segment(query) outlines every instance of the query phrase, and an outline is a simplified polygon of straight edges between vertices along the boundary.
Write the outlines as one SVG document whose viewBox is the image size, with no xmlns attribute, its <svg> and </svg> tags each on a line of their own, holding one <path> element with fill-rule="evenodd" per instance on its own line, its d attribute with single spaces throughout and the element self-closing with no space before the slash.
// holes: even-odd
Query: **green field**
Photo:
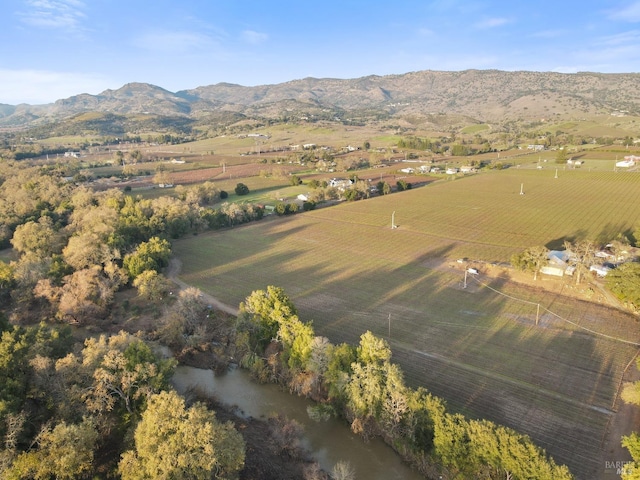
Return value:
<svg viewBox="0 0 640 480">
<path fill-rule="evenodd" d="M 580 170 L 562 171 L 556 179 L 552 170 L 511 169 L 435 183 L 427 187 L 283 218 L 271 219 L 222 232 L 209 233 L 175 242 L 174 253 L 183 261 L 182 279 L 234 306 L 253 290 L 272 284 L 283 287 L 299 309 L 302 319 L 313 320 L 317 333 L 328 336 L 332 342 L 355 342 L 366 329 L 390 340 L 395 360 L 401 364 L 410 385 L 423 385 L 446 400 L 452 410 L 493 420 L 527 433 L 561 463 L 565 463 L 581 478 L 594 478 L 602 463 L 601 443 L 613 411 L 616 392 L 624 369 L 637 350 L 635 346 L 588 333 L 584 328 L 635 343 L 640 337 L 640 324 L 628 314 L 509 281 L 508 275 L 479 278 L 503 295 L 469 279 L 468 289 L 462 288 L 463 275 L 454 260 L 461 257 L 496 262 L 507 262 L 511 254 L 533 245 L 559 246 L 564 239 L 592 238 L 603 241 L 640 223 L 640 174 Z M 535 323 L 537 306 L 512 299 L 517 297 L 542 306 L 538 327 Z M 398 229 L 389 228 L 393 211 Z M 525 195 L 518 194 L 523 183 Z"/>
</svg>

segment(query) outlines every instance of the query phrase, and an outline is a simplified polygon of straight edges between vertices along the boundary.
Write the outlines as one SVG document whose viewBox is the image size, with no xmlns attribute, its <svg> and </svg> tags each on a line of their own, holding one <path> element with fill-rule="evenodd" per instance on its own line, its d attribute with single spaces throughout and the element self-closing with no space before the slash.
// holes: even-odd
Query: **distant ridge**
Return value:
<svg viewBox="0 0 640 480">
<path fill-rule="evenodd" d="M 463 115 L 485 122 L 509 119 L 549 117 L 553 115 L 604 114 L 622 110 L 631 114 L 640 114 L 640 74 L 632 73 L 610 74 L 585 72 L 572 74 L 521 71 L 511 72 L 491 70 L 439 71 L 426 70 L 394 75 L 378 76 L 374 75 L 353 79 L 307 78 L 276 84 L 250 87 L 227 83 L 222 83 L 174 92 L 147 83 L 129 83 L 116 90 L 106 90 L 98 95 L 80 94 L 45 105 L 0 105 L 0 126 L 23 126 L 58 120 L 89 111 L 127 115 L 144 114 L 161 116 L 198 118 L 211 112 L 233 112 L 249 116 L 277 117 L 296 106 L 343 112 L 368 110 L 391 116 L 442 113 Z"/>
</svg>

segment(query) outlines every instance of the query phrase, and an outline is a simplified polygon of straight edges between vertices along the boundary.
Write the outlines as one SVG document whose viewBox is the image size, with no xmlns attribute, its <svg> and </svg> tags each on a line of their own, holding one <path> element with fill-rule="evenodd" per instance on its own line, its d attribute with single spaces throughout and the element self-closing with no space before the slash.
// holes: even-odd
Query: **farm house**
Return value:
<svg viewBox="0 0 640 480">
<path fill-rule="evenodd" d="M 544 266 L 540 269 L 540 272 L 547 275 L 558 276 L 560 277 L 572 274 L 568 271 L 571 267 L 567 263 L 570 258 L 570 252 L 564 251 L 553 250 L 548 253 L 548 264 Z"/>
<path fill-rule="evenodd" d="M 619 161 L 615 163 L 616 167 L 621 167 L 626 168 L 633 167 L 636 163 L 640 162 L 640 156 L 630 155 L 624 157 L 623 161 Z"/>
</svg>

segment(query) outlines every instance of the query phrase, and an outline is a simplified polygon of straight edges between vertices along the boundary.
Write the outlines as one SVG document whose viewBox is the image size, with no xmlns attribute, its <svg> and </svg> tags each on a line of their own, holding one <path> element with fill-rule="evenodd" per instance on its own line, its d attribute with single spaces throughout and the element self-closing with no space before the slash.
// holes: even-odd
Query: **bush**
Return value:
<svg viewBox="0 0 640 480">
<path fill-rule="evenodd" d="M 247 195 L 249 192 L 249 187 L 242 183 L 238 183 L 235 188 L 235 193 L 240 196 L 243 195 Z"/>
<path fill-rule="evenodd" d="M 227 192 L 223 190 L 221 190 L 220 193 L 220 199 L 224 199 L 228 198 L 228 192 Z"/>
<path fill-rule="evenodd" d="M 411 189 L 411 184 L 403 180 L 398 180 L 396 185 L 397 189 L 398 192 L 403 191 L 410 189 Z"/>
</svg>

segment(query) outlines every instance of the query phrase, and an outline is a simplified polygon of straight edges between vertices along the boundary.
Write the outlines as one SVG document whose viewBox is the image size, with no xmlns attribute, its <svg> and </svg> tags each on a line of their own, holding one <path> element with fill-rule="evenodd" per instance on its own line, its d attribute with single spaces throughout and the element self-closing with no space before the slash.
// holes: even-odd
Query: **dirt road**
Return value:
<svg viewBox="0 0 640 480">
<path fill-rule="evenodd" d="M 178 278 L 181 268 L 181 264 L 180 260 L 176 258 L 172 258 L 166 271 L 166 276 L 181 289 L 191 288 L 191 286 Z M 236 308 L 222 302 L 216 298 L 204 292 L 201 292 L 203 301 L 210 305 L 215 309 L 228 313 L 236 317 L 240 311 Z"/>
</svg>

